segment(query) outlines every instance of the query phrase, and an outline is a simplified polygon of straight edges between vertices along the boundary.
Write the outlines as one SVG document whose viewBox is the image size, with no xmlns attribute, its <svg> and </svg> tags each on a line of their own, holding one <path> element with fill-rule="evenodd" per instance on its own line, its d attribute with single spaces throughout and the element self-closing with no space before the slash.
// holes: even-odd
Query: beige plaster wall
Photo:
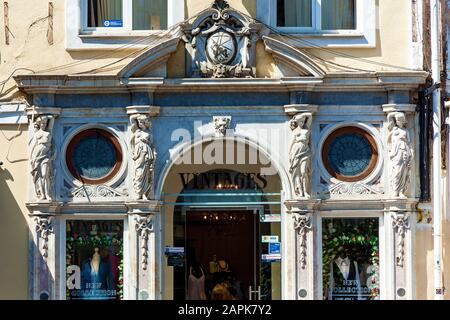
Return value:
<svg viewBox="0 0 450 320">
<path fill-rule="evenodd" d="M 0 299 L 28 299 L 28 238 L 29 232 L 27 224 L 28 218 L 26 214 L 27 210 L 25 207 L 27 184 L 26 173 L 28 170 L 26 159 L 27 137 L 26 125 L 22 125 L 19 131 L 17 125 L 0 125 L 0 161 L 4 162 L 0 169 Z M 14 140 L 8 141 L 11 137 L 18 135 Z"/>
<path fill-rule="evenodd" d="M 54 74 L 67 74 L 87 72 L 115 61 L 130 54 L 130 50 L 100 51 L 91 50 L 85 51 L 65 51 L 65 22 L 64 1 L 54 1 L 54 45 L 49 45 L 47 41 L 48 17 L 48 1 L 40 0 L 15 0 L 8 1 L 9 11 L 10 44 L 5 46 L 5 33 L 2 25 L 0 35 L 0 81 L 5 80 L 16 68 L 28 68 L 36 72 L 42 72 Z M 365 62 L 338 56 L 342 54 L 348 54 L 373 61 L 382 62 L 405 67 L 409 67 L 411 58 L 410 44 L 411 12 L 410 1 L 378 1 L 377 6 L 378 13 L 377 24 L 377 48 L 357 49 L 335 49 L 331 52 L 314 49 L 308 50 L 317 57 L 340 64 L 370 70 L 385 70 L 390 68 L 369 64 Z M 186 17 L 190 17 L 210 6 L 212 1 L 196 0 L 185 0 L 185 7 Z M 231 6 L 251 16 L 256 16 L 256 0 L 229 0 Z M 15 82 L 11 79 L 0 94 L 0 101 L 8 101 L 21 95 L 14 86 Z M 129 57 L 119 63 L 105 69 L 92 71 L 96 73 L 116 73 L 133 58 Z M 267 70 L 275 69 L 266 63 L 269 62 L 259 53 L 258 57 L 263 59 L 263 62 L 258 62 L 258 66 L 267 65 L 264 69 L 258 73 L 265 76 L 274 75 Z M 170 61 L 180 68 L 183 63 L 181 54 L 174 58 L 179 62 Z M 179 72 L 170 67 L 169 73 L 174 72 L 176 76 L 180 76 Z M 337 70 L 329 66 L 324 66 L 325 70 L 332 71 Z M 0 16 L 3 16 L 3 4 L 0 8 Z M 29 73 L 30 71 L 20 70 L 16 73 Z M 61 67 L 55 70 L 47 70 L 56 67 Z M 131 51 L 137 51 L 134 47 Z"/>
</svg>

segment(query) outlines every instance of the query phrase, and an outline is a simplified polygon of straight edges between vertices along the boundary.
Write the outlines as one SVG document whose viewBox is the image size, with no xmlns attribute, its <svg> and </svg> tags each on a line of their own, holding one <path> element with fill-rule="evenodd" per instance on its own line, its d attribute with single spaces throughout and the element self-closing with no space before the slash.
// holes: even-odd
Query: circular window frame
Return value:
<svg viewBox="0 0 450 320">
<path fill-rule="evenodd" d="M 328 135 L 323 143 L 321 155 L 322 157 L 322 161 L 327 172 L 329 174 L 334 178 L 344 182 L 355 182 L 363 180 L 372 174 L 376 167 L 379 159 L 378 147 L 376 142 L 373 136 L 367 131 L 359 127 L 353 126 L 344 126 L 346 127 L 341 127 L 334 130 Z M 361 136 L 368 141 L 372 151 L 372 156 L 370 160 L 369 164 L 365 170 L 361 173 L 355 176 L 346 176 L 336 173 L 333 167 L 328 160 L 328 155 L 330 147 L 337 137 L 348 133 L 355 134 Z"/>
<path fill-rule="evenodd" d="M 123 160 L 123 154 L 121 145 L 117 138 L 113 134 L 106 130 L 101 128 L 88 128 L 75 134 L 67 145 L 65 158 L 66 162 L 66 166 L 72 176 L 77 180 L 84 184 L 94 185 L 98 185 L 103 184 L 112 180 L 116 177 L 120 170 L 122 166 Z M 115 150 L 116 154 L 116 162 L 112 169 L 108 173 L 108 174 L 98 179 L 91 179 L 80 175 L 75 168 L 72 161 L 72 158 L 76 145 L 83 139 L 94 135 L 99 135 L 109 141 L 113 146 Z"/>
</svg>

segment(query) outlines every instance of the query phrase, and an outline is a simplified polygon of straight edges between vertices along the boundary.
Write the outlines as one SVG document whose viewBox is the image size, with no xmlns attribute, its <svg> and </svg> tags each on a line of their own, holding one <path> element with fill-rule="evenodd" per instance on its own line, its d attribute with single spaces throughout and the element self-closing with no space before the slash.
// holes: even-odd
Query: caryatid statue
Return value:
<svg viewBox="0 0 450 320">
<path fill-rule="evenodd" d="M 403 112 L 393 112 L 388 114 L 388 144 L 390 147 L 389 152 L 391 172 L 390 179 L 391 187 L 395 197 L 406 198 L 405 194 L 408 188 L 410 180 L 410 172 L 412 164 L 413 154 L 409 134 L 407 128 L 407 123 L 405 115 Z"/>
<path fill-rule="evenodd" d="M 309 192 L 311 172 L 311 157 L 312 155 L 310 146 L 310 142 L 312 118 L 312 113 L 302 113 L 294 116 L 290 123 L 290 127 L 294 136 L 293 137 L 289 150 L 290 169 L 289 170 L 293 183 L 295 192 L 298 197 L 309 197 Z"/>
<path fill-rule="evenodd" d="M 40 115 L 35 118 L 34 124 L 34 134 L 30 144 L 30 168 L 36 196 L 40 200 L 51 200 L 51 194 L 53 171 L 53 167 L 52 163 L 55 157 L 52 144 L 52 130 L 54 122 L 54 117 L 50 115 Z"/>
<path fill-rule="evenodd" d="M 136 114 L 130 116 L 131 128 L 132 135 L 131 140 L 132 159 L 134 164 L 133 173 L 133 187 L 138 200 L 147 199 L 150 197 L 153 187 L 153 174 L 156 155 L 152 147 L 152 136 L 150 130 L 151 126 L 150 117 L 144 114 Z"/>
</svg>

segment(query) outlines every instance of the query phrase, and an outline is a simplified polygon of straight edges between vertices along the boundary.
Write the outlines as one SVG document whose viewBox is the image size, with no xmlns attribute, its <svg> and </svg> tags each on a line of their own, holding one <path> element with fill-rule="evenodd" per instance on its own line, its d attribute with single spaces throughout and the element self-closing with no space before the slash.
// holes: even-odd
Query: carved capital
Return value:
<svg viewBox="0 0 450 320">
<path fill-rule="evenodd" d="M 396 262 L 397 266 L 403 267 L 404 263 L 405 243 L 406 231 L 410 229 L 409 216 L 406 212 L 392 212 L 392 226 L 397 237 L 397 253 Z"/>
<path fill-rule="evenodd" d="M 38 216 L 36 217 L 35 218 L 36 228 L 36 232 L 38 237 L 41 241 L 40 246 L 40 250 L 44 260 L 46 260 L 48 256 L 48 247 L 49 235 L 54 232 L 54 230 L 52 224 L 52 220 L 53 220 L 52 216 Z"/>
<path fill-rule="evenodd" d="M 147 270 L 148 262 L 148 242 L 150 234 L 154 231 L 153 224 L 153 215 L 148 215 L 146 216 L 139 216 L 135 217 L 135 223 L 136 223 L 135 227 L 140 239 L 141 245 L 140 244 L 141 264 L 143 270 Z"/>
<path fill-rule="evenodd" d="M 148 105 L 146 106 L 130 106 L 126 107 L 127 113 L 130 116 L 136 114 L 142 114 L 147 115 L 150 117 L 155 117 L 159 115 L 160 111 L 160 107 L 158 106 L 152 106 Z"/>
<path fill-rule="evenodd" d="M 312 229 L 311 220 L 311 216 L 309 211 L 292 211 L 292 215 L 294 222 L 294 228 L 298 234 L 300 242 L 299 245 L 299 260 L 301 268 L 305 270 L 307 262 L 306 256 L 307 258 L 307 233 Z"/>
<path fill-rule="evenodd" d="M 306 104 L 291 104 L 289 105 L 285 105 L 284 108 L 285 113 L 289 115 L 290 116 L 294 116 L 300 113 L 309 113 L 313 115 L 318 112 L 319 108 L 319 106 L 318 105 Z"/>
</svg>

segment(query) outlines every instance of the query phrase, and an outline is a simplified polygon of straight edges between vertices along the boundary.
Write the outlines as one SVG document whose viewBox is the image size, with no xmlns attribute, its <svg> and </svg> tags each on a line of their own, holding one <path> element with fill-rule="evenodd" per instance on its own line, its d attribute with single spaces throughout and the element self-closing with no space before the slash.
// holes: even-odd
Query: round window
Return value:
<svg viewBox="0 0 450 320">
<path fill-rule="evenodd" d="M 322 151 L 322 158 L 327 171 L 334 177 L 340 180 L 345 181 L 352 182 L 361 180 L 367 177 L 372 171 L 377 163 L 378 155 L 376 144 L 372 136 L 362 129 L 355 127 L 345 127 L 336 130 L 328 136 L 324 144 Z"/>
<path fill-rule="evenodd" d="M 66 154 L 66 161 L 69 170 L 74 177 L 84 183 L 93 184 L 100 184 L 109 181 L 116 175 L 120 168 L 122 161 L 122 154 L 119 142 L 111 133 L 101 129 L 88 129 L 76 135 L 69 144 Z"/>
</svg>

